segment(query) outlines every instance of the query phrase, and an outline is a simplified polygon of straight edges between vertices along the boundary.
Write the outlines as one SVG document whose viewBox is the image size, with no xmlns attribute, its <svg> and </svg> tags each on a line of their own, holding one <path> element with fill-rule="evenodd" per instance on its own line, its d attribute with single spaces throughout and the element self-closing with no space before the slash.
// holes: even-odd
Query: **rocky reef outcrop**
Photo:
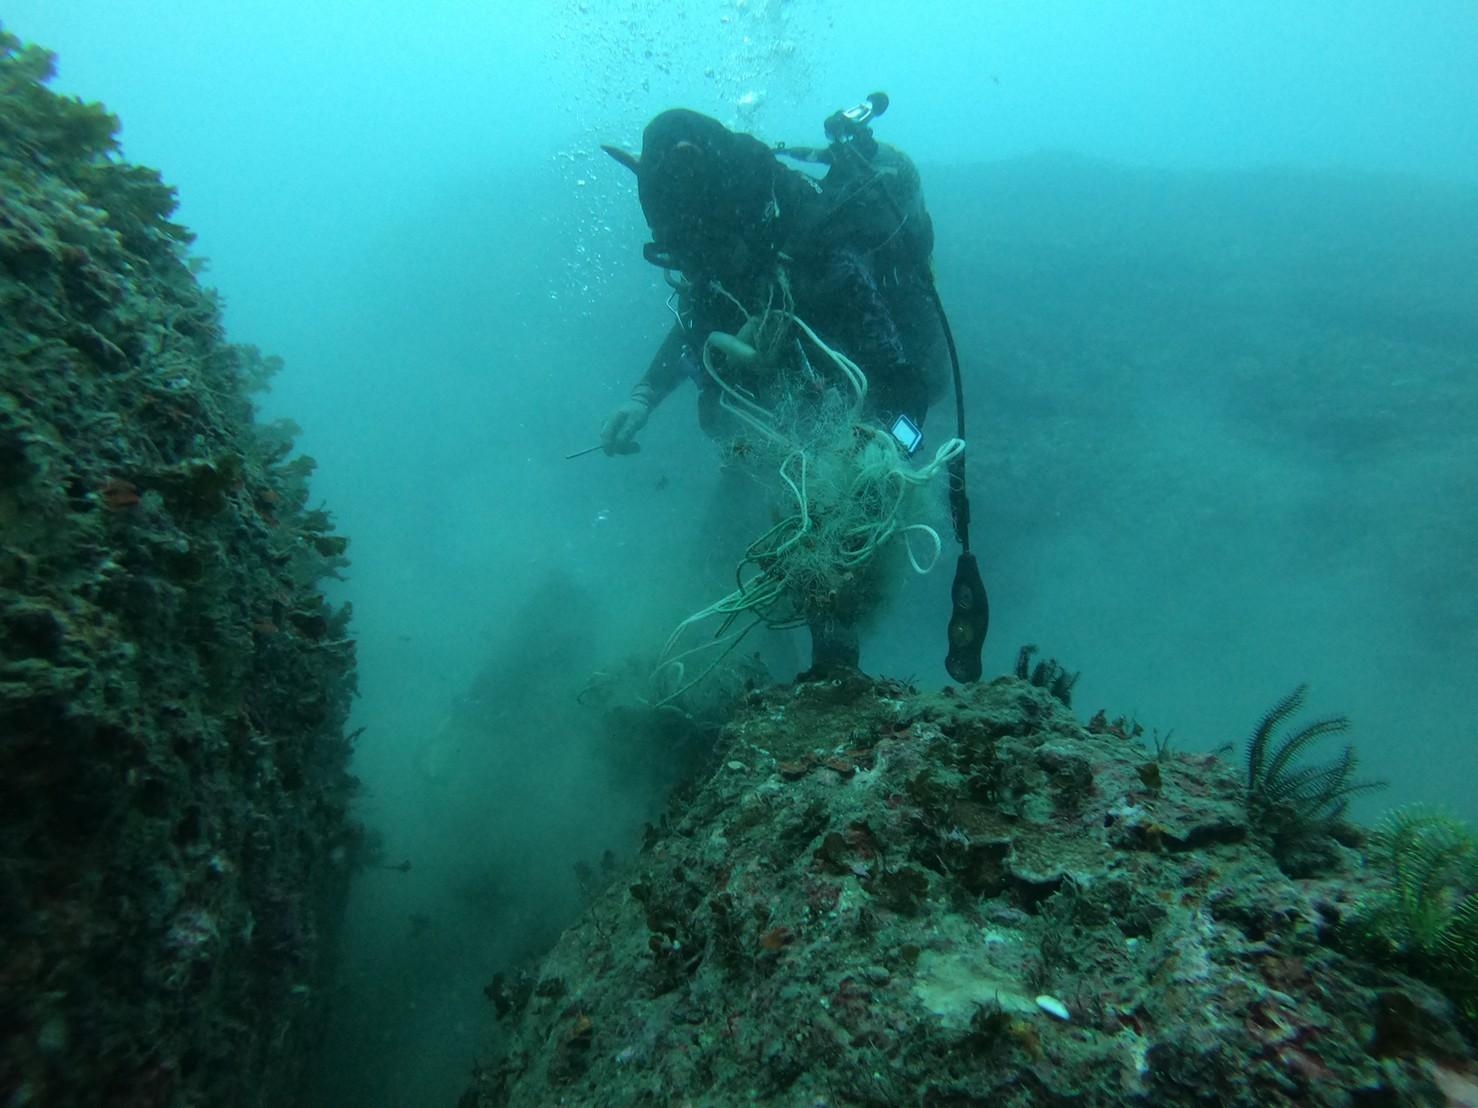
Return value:
<svg viewBox="0 0 1478 1108">
<path fill-rule="evenodd" d="M 346 541 L 307 500 L 311 459 L 293 456 L 290 424 L 257 424 L 249 395 L 276 369 L 275 360 L 224 340 L 218 300 L 198 283 L 186 229 L 172 221 L 176 195 L 154 170 L 128 163 L 117 150 L 117 120 L 101 107 L 51 92 L 52 56 L 0 32 L 0 1103 L 19 1105 L 241 1105 L 285 1103 L 321 1000 L 326 958 L 356 845 L 345 724 L 356 671 L 347 607 L 330 604 L 320 586 L 345 563 Z"/>
<path fill-rule="evenodd" d="M 1132 722 L 1098 713 L 1085 724 L 1046 689 L 1015 677 L 931 694 L 862 677 L 754 692 L 722 732 L 711 765 L 540 964 L 497 976 L 487 987 L 506 1029 L 477 1071 L 462 1108 L 559 1105 L 1025 1106 L 1030 1105 L 1419 1105 L 1472 1103 L 1474 1051 L 1461 1005 L 1387 961 L 1363 956 L 1348 924 L 1383 884 L 1363 860 L 1363 832 L 1339 819 L 1304 827 L 1324 842 L 1317 873 L 1301 851 L 1296 878 L 1281 864 L 1289 826 L 1270 824 L 1248 800 L 1247 771 L 1218 757 L 1143 744 Z"/>
</svg>

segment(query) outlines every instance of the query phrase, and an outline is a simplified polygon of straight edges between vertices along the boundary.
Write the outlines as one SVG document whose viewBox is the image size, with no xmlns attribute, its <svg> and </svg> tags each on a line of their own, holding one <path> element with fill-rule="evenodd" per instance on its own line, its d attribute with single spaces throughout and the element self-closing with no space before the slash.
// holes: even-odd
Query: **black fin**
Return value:
<svg viewBox="0 0 1478 1108">
<path fill-rule="evenodd" d="M 634 174 L 639 173 L 639 160 L 637 156 L 618 147 L 602 144 L 601 149 L 622 165 L 631 170 Z"/>
</svg>

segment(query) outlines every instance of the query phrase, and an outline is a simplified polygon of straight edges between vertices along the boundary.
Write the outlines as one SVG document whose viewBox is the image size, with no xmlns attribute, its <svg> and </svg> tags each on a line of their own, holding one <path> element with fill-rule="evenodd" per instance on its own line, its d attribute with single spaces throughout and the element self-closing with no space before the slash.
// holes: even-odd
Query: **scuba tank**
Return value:
<svg viewBox="0 0 1478 1108">
<path fill-rule="evenodd" d="M 836 112 L 823 123 L 829 145 L 825 149 L 781 148 L 776 152 L 797 160 L 828 165 L 820 187 L 831 203 L 823 227 L 827 233 L 861 234 L 861 240 L 874 255 L 874 269 L 885 276 L 890 269 L 918 278 L 937 315 L 948 349 L 953 376 L 958 438 L 966 440 L 962 377 L 957 348 L 929 266 L 933 243 L 932 221 L 925 209 L 920 174 L 904 152 L 875 140 L 869 124 L 888 109 L 888 95 L 878 91 L 853 108 Z M 962 452 L 948 464 L 949 498 L 953 527 L 961 549 L 951 590 L 951 612 L 946 627 L 946 671 L 957 681 L 969 683 L 982 678 L 982 651 L 989 624 L 989 600 L 969 538 L 970 508 L 966 490 L 965 456 Z"/>
<path fill-rule="evenodd" d="M 834 113 L 822 124 L 830 144 L 825 148 L 779 147 L 776 152 L 791 159 L 828 166 L 819 184 L 828 209 L 818 231 L 822 237 L 836 237 L 861 246 L 873 258 L 875 270 L 881 275 L 926 272 L 934 244 L 933 222 L 925 206 L 921 177 L 911 158 L 900 149 L 875 139 L 869 123 L 888 110 L 888 95 L 878 91 L 853 108 Z"/>
</svg>

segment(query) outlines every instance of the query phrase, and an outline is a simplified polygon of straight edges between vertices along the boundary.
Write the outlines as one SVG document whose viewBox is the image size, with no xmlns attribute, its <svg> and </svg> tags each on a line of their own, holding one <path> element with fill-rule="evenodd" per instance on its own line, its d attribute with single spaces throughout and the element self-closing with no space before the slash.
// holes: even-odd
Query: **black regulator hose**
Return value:
<svg viewBox="0 0 1478 1108">
<path fill-rule="evenodd" d="M 982 652 L 989 624 L 989 600 L 976 559 L 970 548 L 969 532 L 970 510 L 966 487 L 965 456 L 963 451 L 948 462 L 949 500 L 953 528 L 962 548 L 951 589 L 952 610 L 947 626 L 948 650 L 945 661 L 945 669 L 953 679 L 962 683 L 978 682 L 983 673 Z M 966 442 L 962 373 L 954 337 L 931 274 L 925 273 L 924 286 L 935 309 L 944 335 L 952 366 L 958 437 Z"/>
</svg>

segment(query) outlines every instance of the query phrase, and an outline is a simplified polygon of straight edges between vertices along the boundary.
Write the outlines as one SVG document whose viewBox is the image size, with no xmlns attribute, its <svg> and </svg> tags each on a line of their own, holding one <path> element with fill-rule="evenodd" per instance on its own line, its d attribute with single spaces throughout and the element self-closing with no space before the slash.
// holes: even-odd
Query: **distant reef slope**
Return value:
<svg viewBox="0 0 1478 1108">
<path fill-rule="evenodd" d="M 224 342 L 217 299 L 197 283 L 185 252 L 192 236 L 172 220 L 176 196 L 154 171 L 120 159 L 116 119 L 102 108 L 49 92 L 53 57 L 0 31 L 0 1104 L 247 1105 L 288 1103 L 306 1039 L 317 1019 L 328 950 L 358 839 L 347 812 L 352 786 L 344 727 L 356 671 L 347 610 L 329 605 L 318 585 L 346 562 L 325 512 L 305 507 L 311 459 L 291 456 L 291 425 L 256 426 L 248 396 L 276 367 L 275 360 Z"/>
</svg>

